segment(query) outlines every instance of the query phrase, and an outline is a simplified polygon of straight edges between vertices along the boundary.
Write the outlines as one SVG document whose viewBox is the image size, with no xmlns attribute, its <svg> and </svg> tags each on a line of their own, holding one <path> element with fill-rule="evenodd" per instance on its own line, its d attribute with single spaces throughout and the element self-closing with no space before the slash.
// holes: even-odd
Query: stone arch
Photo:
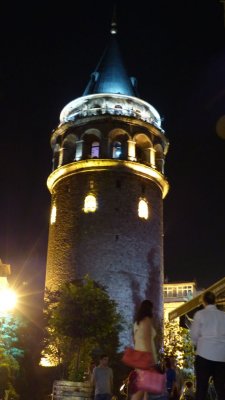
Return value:
<svg viewBox="0 0 225 400">
<path fill-rule="evenodd" d="M 150 152 L 152 147 L 153 149 L 153 145 L 150 139 L 146 134 L 142 133 L 136 133 L 133 140 L 135 141 L 136 145 L 136 158 L 138 162 L 144 162 L 151 163 L 151 157 Z"/>
<path fill-rule="evenodd" d="M 85 137 L 89 135 L 93 135 L 97 138 L 100 140 L 98 141 L 100 141 L 102 137 L 102 133 L 99 129 L 93 128 L 88 128 L 90 129 L 86 129 L 81 135 L 81 138 L 79 139 L 84 139 Z"/>
<path fill-rule="evenodd" d="M 82 141 L 83 139 L 83 157 L 81 157 L 85 159 L 88 158 L 98 158 L 100 157 L 102 141 L 102 132 L 99 130 L 95 128 L 89 128 L 91 129 L 87 129 L 81 136 Z"/>
<path fill-rule="evenodd" d="M 55 144 L 53 148 L 53 152 L 52 167 L 53 172 L 59 165 L 60 148 L 60 147 L 59 143 L 55 143 Z"/>
<path fill-rule="evenodd" d="M 91 105 L 90 109 L 91 113 L 91 115 L 99 115 L 103 112 L 101 111 L 102 109 L 100 102 L 93 102 Z"/>
<path fill-rule="evenodd" d="M 154 147 L 155 151 L 155 155 L 156 167 L 160 172 L 164 173 L 164 161 L 165 163 L 164 151 L 162 145 L 158 143 Z"/>
<path fill-rule="evenodd" d="M 130 138 L 130 134 L 129 136 L 128 132 L 121 128 L 117 128 L 110 131 L 108 136 L 109 140 L 109 147 L 110 157 L 112 158 L 123 159 L 127 159 L 128 153 L 128 141 Z"/>
<path fill-rule="evenodd" d="M 75 157 L 76 147 L 77 136 L 75 134 L 71 133 L 69 133 L 63 140 L 61 150 L 63 154 L 62 159 L 61 165 L 67 164 L 73 162 Z"/>
<path fill-rule="evenodd" d="M 116 115 L 122 115 L 123 111 L 123 108 L 121 104 L 116 104 L 114 107 L 115 116 Z"/>
</svg>

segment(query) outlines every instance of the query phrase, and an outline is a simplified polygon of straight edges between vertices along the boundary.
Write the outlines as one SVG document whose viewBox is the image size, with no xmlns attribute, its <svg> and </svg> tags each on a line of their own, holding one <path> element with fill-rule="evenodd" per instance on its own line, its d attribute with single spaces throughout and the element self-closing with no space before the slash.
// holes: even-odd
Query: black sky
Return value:
<svg viewBox="0 0 225 400">
<path fill-rule="evenodd" d="M 163 127 L 170 142 L 165 169 L 171 187 L 164 204 L 164 252 L 165 274 L 170 281 L 197 279 L 199 287 L 206 287 L 225 275 L 225 142 L 216 135 L 216 125 L 219 118 L 225 114 L 225 31 L 223 17 L 223 6 L 219 0 L 203 0 L 175 1 L 152 0 L 147 2 L 139 1 L 133 6 L 129 0 L 117 4 L 118 39 L 129 75 L 137 77 L 140 96 L 155 107 L 163 119 Z M 34 289 L 42 289 L 44 281 L 47 245 L 50 197 L 45 183 L 51 170 L 51 157 L 50 141 L 51 131 L 58 125 L 60 112 L 67 103 L 81 95 L 108 42 L 113 2 L 61 2 L 58 6 L 52 2 L 21 2 L 15 4 L 8 2 L 1 6 L 0 21 L 1 54 L 0 69 L 0 153 L 0 184 L 1 190 L 0 205 L 0 257 L 3 262 L 11 264 L 13 275 L 18 281 L 26 279 Z"/>
</svg>

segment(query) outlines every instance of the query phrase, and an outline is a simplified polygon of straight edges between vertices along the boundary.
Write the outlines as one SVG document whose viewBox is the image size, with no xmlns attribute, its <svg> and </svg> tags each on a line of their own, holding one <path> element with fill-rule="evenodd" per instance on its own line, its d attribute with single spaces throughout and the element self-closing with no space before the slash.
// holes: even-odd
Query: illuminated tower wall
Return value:
<svg viewBox="0 0 225 400">
<path fill-rule="evenodd" d="M 109 45 L 96 70 L 92 75 L 83 95 L 65 106 L 60 115 L 60 124 L 52 134 L 51 143 L 53 151 L 53 171 L 47 180 L 52 199 L 46 277 L 46 287 L 53 290 L 58 288 L 62 283 L 82 277 L 86 274 L 106 287 L 110 296 L 117 302 L 118 308 L 127 322 L 127 327 L 121 337 L 125 345 L 131 340 L 131 327 L 136 306 L 144 299 L 148 298 L 154 302 L 157 320 L 160 325 L 163 317 L 163 200 L 168 190 L 168 183 L 164 175 L 164 162 L 168 147 L 168 142 L 162 129 L 159 114 L 151 105 L 139 98 L 136 91 L 136 83 L 134 78 L 129 78 L 124 67 L 115 35 L 112 35 Z"/>
</svg>

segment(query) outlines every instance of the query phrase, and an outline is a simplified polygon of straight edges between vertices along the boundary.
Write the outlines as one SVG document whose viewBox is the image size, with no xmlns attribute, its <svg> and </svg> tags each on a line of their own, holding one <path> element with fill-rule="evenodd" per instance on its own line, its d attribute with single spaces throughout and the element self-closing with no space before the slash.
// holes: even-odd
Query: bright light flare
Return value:
<svg viewBox="0 0 225 400">
<path fill-rule="evenodd" d="M 125 386 L 125 384 L 122 384 L 121 388 L 120 386 L 120 391 L 124 391 L 123 390 Z"/>
<path fill-rule="evenodd" d="M 0 312 L 4 312 L 3 313 L 13 310 L 17 302 L 17 296 L 15 292 L 11 289 L 7 288 L 0 290 Z"/>
<path fill-rule="evenodd" d="M 51 367 L 53 366 L 51 362 L 48 358 L 44 357 L 42 357 L 40 361 L 40 365 L 44 367 Z"/>
<path fill-rule="evenodd" d="M 56 352 L 56 349 L 54 346 L 50 345 L 48 350 L 55 351 L 52 355 L 46 354 L 45 351 L 42 351 L 42 356 L 40 361 L 39 364 L 40 365 L 44 367 L 51 367 L 59 365 L 60 362 L 57 356 L 55 356 Z"/>
</svg>

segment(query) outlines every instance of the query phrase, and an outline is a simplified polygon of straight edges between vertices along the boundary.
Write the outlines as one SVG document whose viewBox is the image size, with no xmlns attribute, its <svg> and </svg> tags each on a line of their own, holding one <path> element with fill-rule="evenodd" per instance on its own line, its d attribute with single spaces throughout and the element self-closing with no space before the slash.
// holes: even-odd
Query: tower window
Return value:
<svg viewBox="0 0 225 400">
<path fill-rule="evenodd" d="M 120 180 L 116 180 L 116 187 L 120 189 L 121 187 L 121 181 Z"/>
<path fill-rule="evenodd" d="M 94 195 L 90 194 L 86 196 L 84 202 L 84 212 L 87 213 L 91 212 L 95 212 L 97 208 L 97 204 L 96 197 Z"/>
<path fill-rule="evenodd" d="M 91 146 L 91 158 L 99 158 L 100 150 L 100 143 L 98 141 L 94 141 Z"/>
<path fill-rule="evenodd" d="M 138 209 L 138 215 L 139 217 L 147 220 L 149 216 L 149 212 L 148 205 L 147 201 L 143 199 L 141 199 L 139 200 Z"/>
<path fill-rule="evenodd" d="M 116 141 L 116 142 L 113 143 L 113 155 L 112 153 L 113 158 L 120 158 L 120 157 L 122 153 L 122 147 L 121 142 Z"/>
<path fill-rule="evenodd" d="M 50 223 L 52 225 L 56 222 L 57 210 L 56 205 L 53 205 L 51 210 Z"/>
</svg>

